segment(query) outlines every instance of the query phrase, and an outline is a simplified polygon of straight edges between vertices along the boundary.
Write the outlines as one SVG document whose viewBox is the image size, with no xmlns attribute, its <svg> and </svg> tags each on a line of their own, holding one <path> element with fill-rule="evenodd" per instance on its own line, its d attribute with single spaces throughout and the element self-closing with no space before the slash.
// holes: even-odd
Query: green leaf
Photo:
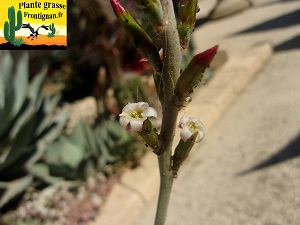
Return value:
<svg viewBox="0 0 300 225">
<path fill-rule="evenodd" d="M 53 98 L 52 98 L 48 96 L 44 96 L 43 100 L 42 101 L 41 106 L 39 110 L 39 116 L 37 124 L 39 124 L 38 125 L 35 131 L 35 137 L 37 137 L 46 129 L 50 126 L 53 119 L 53 115 L 57 105 L 60 98 L 60 96 L 56 96 Z"/>
<path fill-rule="evenodd" d="M 98 126 L 95 131 L 95 135 L 98 147 L 99 150 L 101 154 L 100 163 L 100 167 L 102 167 L 107 164 L 115 162 L 117 158 L 112 156 L 109 152 L 109 150 L 106 144 L 106 141 L 108 137 L 107 135 L 107 131 L 105 131 L 105 128 Z"/>
<path fill-rule="evenodd" d="M 69 117 L 69 112 L 68 110 L 64 110 L 55 116 L 52 123 L 45 134 L 44 135 L 42 139 L 47 143 L 50 143 L 57 139 L 61 133 L 63 128 L 65 125 Z"/>
<path fill-rule="evenodd" d="M 34 121 L 35 121 L 37 117 L 37 113 L 35 111 L 34 113 L 30 115 L 30 119 L 28 121 L 19 131 L 11 147 L 7 156 L 4 161 L 0 164 L 0 171 L 10 166 L 18 160 L 19 160 L 21 156 L 31 150 L 29 146 L 30 143 L 32 139 L 32 136 L 35 125 Z"/>
<path fill-rule="evenodd" d="M 12 112 L 14 101 L 14 95 L 15 97 L 13 82 L 12 69 L 13 65 L 12 64 L 12 60 L 11 56 L 7 53 L 6 55 L 4 52 L 3 60 L 0 64 L 0 69 L 1 83 L 2 87 L 0 89 L 3 89 L 0 93 L 0 98 L 2 103 L 2 107 L 0 107 L 0 119 L 1 123 L 0 130 L 0 139 L 6 132 L 10 125 L 13 118 Z"/>
<path fill-rule="evenodd" d="M 34 78 L 30 85 L 29 90 L 28 97 L 33 100 L 34 105 L 40 105 L 41 98 L 41 94 L 42 84 L 46 75 L 47 68 L 43 68 Z"/>
<path fill-rule="evenodd" d="M 83 129 L 84 137 L 86 143 L 86 147 L 89 154 L 86 155 L 89 156 L 91 154 L 95 155 L 94 156 L 94 157 L 98 157 L 99 156 L 99 152 L 97 150 L 97 146 L 96 139 L 94 135 L 93 130 L 88 125 L 84 124 L 82 125 L 84 125 Z"/>
<path fill-rule="evenodd" d="M 179 10 L 178 21 L 177 20 L 178 26 L 178 31 L 180 40 L 180 44 L 183 49 L 185 49 L 188 47 L 190 38 L 192 34 L 195 25 L 196 19 L 197 6 L 198 0 L 180 0 L 179 6 Z"/>
<path fill-rule="evenodd" d="M 158 0 L 136 0 L 136 3 L 143 9 L 145 14 L 147 15 L 157 31 L 161 31 L 166 25 L 166 23 L 164 20 L 163 16 L 163 12 L 161 4 L 162 3 Z"/>
<path fill-rule="evenodd" d="M 44 141 L 40 141 L 36 144 L 35 149 L 35 151 L 34 152 L 25 164 L 25 167 L 28 171 L 28 167 L 29 168 L 32 166 L 39 160 L 43 157 L 46 150 L 46 147 L 48 143 L 42 142 Z"/>
<path fill-rule="evenodd" d="M 14 101 L 13 114 L 15 116 L 19 111 L 26 97 L 26 95 L 28 87 L 28 73 L 29 69 L 28 66 L 29 62 L 29 58 L 28 54 L 22 54 L 17 65 L 15 74 L 14 78 L 10 78 L 15 80 L 14 81 L 15 99 Z"/>
<path fill-rule="evenodd" d="M 11 182 L 0 182 L 0 186 L 1 188 L 5 188 L 6 190 L 2 196 L 1 195 L 0 204 L 0 209 L 7 203 L 17 195 L 21 193 L 27 189 L 29 187 L 33 180 L 33 176 L 32 175 L 28 175 L 26 176 L 21 178 L 13 181 Z"/>
<path fill-rule="evenodd" d="M 20 113 L 19 113 L 20 115 L 15 121 L 9 133 L 8 138 L 9 140 L 13 140 L 13 139 L 24 125 L 29 122 L 29 121 L 32 116 L 32 115 L 35 111 L 34 107 L 29 103 L 25 106 L 22 107 L 24 107 Z"/>
<path fill-rule="evenodd" d="M 85 150 L 83 146 L 76 144 L 72 142 L 67 138 L 66 137 L 62 137 L 58 142 L 55 142 L 49 145 L 46 155 L 48 164 L 59 165 L 64 165 L 69 167 L 73 169 L 77 169 L 79 165 L 84 158 L 85 154 Z"/>
<path fill-rule="evenodd" d="M 2 51 L 0 55 L 0 114 L 3 109 L 5 104 L 5 97 L 6 93 L 5 93 L 7 86 L 7 81 L 12 78 L 10 77 L 12 73 L 13 61 L 11 56 L 9 53 L 9 51 Z"/>
<path fill-rule="evenodd" d="M 42 163 L 38 163 L 32 166 L 28 169 L 31 174 L 49 184 L 53 184 L 64 181 L 64 179 L 60 177 L 55 177 L 50 175 L 50 170 L 48 165 Z"/>
</svg>

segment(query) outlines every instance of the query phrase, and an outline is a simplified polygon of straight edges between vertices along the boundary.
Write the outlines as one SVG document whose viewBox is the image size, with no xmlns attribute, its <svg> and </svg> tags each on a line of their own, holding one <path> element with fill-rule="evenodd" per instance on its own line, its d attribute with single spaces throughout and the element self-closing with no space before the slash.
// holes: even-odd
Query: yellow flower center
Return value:
<svg viewBox="0 0 300 225">
<path fill-rule="evenodd" d="M 195 131 L 199 130 L 199 125 L 197 123 L 193 122 L 189 122 L 188 124 L 189 128 L 193 131 Z"/>
<path fill-rule="evenodd" d="M 135 110 L 131 112 L 130 115 L 132 118 L 143 118 L 143 113 L 144 112 Z"/>
</svg>

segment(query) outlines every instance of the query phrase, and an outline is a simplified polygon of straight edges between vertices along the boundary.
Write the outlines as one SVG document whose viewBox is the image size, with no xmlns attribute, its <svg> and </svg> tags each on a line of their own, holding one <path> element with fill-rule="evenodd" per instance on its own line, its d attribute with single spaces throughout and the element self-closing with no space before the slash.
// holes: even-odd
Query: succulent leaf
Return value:
<svg viewBox="0 0 300 225">
<path fill-rule="evenodd" d="M 41 87 L 45 74 L 41 74 L 36 76 L 28 89 L 28 55 L 22 55 L 19 60 L 15 62 L 15 70 L 13 70 L 13 62 L 9 52 L 0 53 L 0 85 L 0 96 L 1 102 L 0 113 L 1 129 L 0 142 L 0 179 L 11 181 L 10 183 L 6 183 L 4 192 L 1 193 L 1 200 L 6 199 L 10 202 L 10 193 L 16 194 L 15 189 L 11 184 L 15 185 L 20 180 L 14 180 L 27 174 L 31 177 L 29 170 L 36 162 L 42 158 L 46 148 L 52 140 L 59 136 L 68 116 L 65 112 L 58 113 L 54 118 L 53 114 L 58 102 L 58 98 L 45 97 L 41 92 Z M 6 203 L 1 202 L 0 208 Z M 20 188 L 22 187 L 22 183 L 20 183 Z M 32 182 L 30 177 L 30 182 L 28 185 Z"/>
<path fill-rule="evenodd" d="M 0 186 L 1 188 L 5 188 L 6 190 L 2 196 L 1 195 L 0 204 L 0 209 L 12 199 L 16 197 L 16 196 L 24 191 L 29 187 L 33 180 L 33 176 L 32 175 L 28 175 L 26 176 L 11 182 L 4 183 L 6 182 L 0 182 Z"/>
<path fill-rule="evenodd" d="M 33 112 L 30 116 L 27 123 L 23 125 L 16 135 L 6 158 L 5 157 L 5 161 L 0 164 L 0 173 L 5 169 L 13 165 L 16 161 L 20 159 L 21 156 L 28 152 L 28 147 L 30 148 L 29 144 L 30 144 L 34 129 L 35 125 L 35 121 L 37 120 L 37 112 Z"/>
<path fill-rule="evenodd" d="M 47 143 L 51 143 L 56 139 L 59 137 L 62 132 L 62 130 L 66 123 L 70 115 L 68 110 L 63 110 L 65 111 L 62 111 L 56 115 L 54 117 L 50 126 L 48 126 L 47 133 L 43 136 L 43 140 Z"/>
<path fill-rule="evenodd" d="M 15 76 L 13 79 L 14 81 L 14 89 L 16 94 L 15 97 L 14 105 L 13 110 L 15 116 L 19 111 L 26 97 L 27 90 L 28 86 L 28 73 L 29 67 L 28 69 L 29 55 L 27 54 L 22 54 L 19 62 L 16 69 Z"/>
<path fill-rule="evenodd" d="M 11 80 L 12 69 L 13 65 L 13 60 L 11 56 L 8 51 L 2 51 L 0 55 L 0 113 L 2 112 L 5 105 L 6 88 L 10 87 L 8 85 L 7 87 L 7 82 Z"/>
<path fill-rule="evenodd" d="M 178 21 L 177 23 L 179 36 L 180 40 L 180 44 L 183 49 L 186 49 L 188 46 L 190 38 L 194 29 L 195 24 L 196 20 L 197 5 L 198 1 L 196 0 L 180 0 L 179 6 L 179 10 Z"/>
<path fill-rule="evenodd" d="M 29 90 L 28 97 L 32 100 L 33 104 L 37 106 L 40 105 L 41 101 L 41 96 L 42 84 L 45 78 L 47 70 L 45 66 L 34 78 L 30 85 Z"/>
<path fill-rule="evenodd" d="M 47 155 L 46 153 L 47 158 L 47 162 L 51 165 L 64 165 L 76 171 L 81 161 L 83 160 L 84 156 L 84 148 L 76 143 L 73 142 L 69 139 L 65 137 L 62 137 L 59 142 L 55 142 L 48 146 Z"/>
<path fill-rule="evenodd" d="M 100 126 L 96 128 L 95 133 L 96 138 L 98 146 L 99 152 L 100 150 L 101 158 L 100 162 L 102 169 L 104 166 L 104 165 L 115 162 L 117 159 L 118 158 L 110 154 L 109 145 L 112 140 L 107 130 L 103 127 Z"/>
<path fill-rule="evenodd" d="M 132 15 L 116 0 L 110 0 L 110 2 L 116 15 L 116 16 L 124 29 L 126 31 L 127 35 L 131 37 L 135 46 L 141 55 L 146 58 L 152 67 L 152 68 L 158 72 L 161 72 L 163 65 L 160 56 L 156 47 L 153 41 Z"/>
<path fill-rule="evenodd" d="M 158 32 L 159 32 L 165 27 L 166 23 L 163 18 L 163 12 L 161 4 L 159 0 L 136 0 L 136 3 L 143 9 L 145 13 L 149 18 L 152 23 Z"/>
<path fill-rule="evenodd" d="M 54 184 L 58 182 L 63 182 L 64 180 L 63 178 L 59 177 L 51 176 L 50 173 L 50 169 L 48 165 L 41 163 L 37 163 L 28 169 L 30 173 L 31 174 L 36 177 L 40 179 L 49 184 Z"/>
<path fill-rule="evenodd" d="M 7 130 L 9 127 L 13 118 L 12 111 L 14 102 L 14 98 L 15 94 L 14 91 L 13 80 L 11 76 L 11 74 L 13 67 L 13 61 L 9 53 L 8 52 L 4 52 L 3 56 L 3 61 L 0 62 L 0 66 L 1 84 L 2 86 L 0 90 L 0 98 L 2 103 L 2 107 L 0 107 L 0 119 L 1 123 L 0 130 L 0 138 L 6 134 Z"/>
</svg>

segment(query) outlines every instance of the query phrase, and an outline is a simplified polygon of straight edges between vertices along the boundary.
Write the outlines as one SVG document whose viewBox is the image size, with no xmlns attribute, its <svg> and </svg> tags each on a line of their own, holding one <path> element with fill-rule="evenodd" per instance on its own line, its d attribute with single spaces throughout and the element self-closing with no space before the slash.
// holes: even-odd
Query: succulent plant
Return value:
<svg viewBox="0 0 300 225">
<path fill-rule="evenodd" d="M 49 28 L 51 32 L 48 33 L 48 37 L 50 38 L 54 37 L 56 32 L 56 28 L 54 28 L 54 23 L 53 23 L 49 25 Z"/>
<path fill-rule="evenodd" d="M 42 85 L 45 75 L 45 69 L 36 76 L 29 85 L 28 55 L 23 53 L 15 63 L 8 51 L 3 51 L 0 55 L 0 119 L 1 123 L 0 130 L 0 186 L 1 192 L 0 209 L 18 194 L 23 192 L 32 182 L 34 174 L 30 173 L 30 169 L 43 155 L 47 145 L 57 138 L 60 134 L 68 117 L 68 112 L 64 111 L 56 114 L 54 112 L 60 97 L 43 96 L 42 91 Z"/>
<path fill-rule="evenodd" d="M 14 42 L 13 43 L 14 46 L 20 46 L 26 43 L 24 41 L 22 38 L 16 38 Z"/>
<path fill-rule="evenodd" d="M 15 41 L 15 31 L 17 31 L 21 29 L 22 25 L 22 12 L 19 10 L 18 9 L 17 16 L 17 24 L 15 24 L 15 10 L 14 6 L 12 6 L 8 8 L 8 21 L 5 21 L 4 26 L 4 35 L 5 39 L 11 43 L 12 45 Z"/>
<path fill-rule="evenodd" d="M 134 160 L 135 151 L 138 149 L 132 141 L 133 140 L 130 134 L 123 130 L 118 122 L 114 121 L 105 121 L 99 125 L 93 130 L 90 126 L 80 122 L 74 128 L 73 133 L 69 136 L 62 136 L 56 141 L 48 145 L 45 155 L 45 158 L 31 167 L 30 172 L 49 184 L 65 180 L 86 180 L 88 177 L 93 176 L 98 172 L 111 173 L 107 170 L 108 166 L 115 163 L 126 162 L 126 159 Z"/>
</svg>

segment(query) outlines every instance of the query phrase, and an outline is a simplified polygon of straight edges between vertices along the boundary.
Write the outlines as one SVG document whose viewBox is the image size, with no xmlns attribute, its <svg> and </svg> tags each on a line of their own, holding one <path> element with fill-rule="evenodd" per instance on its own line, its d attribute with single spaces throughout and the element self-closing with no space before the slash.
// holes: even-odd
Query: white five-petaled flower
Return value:
<svg viewBox="0 0 300 225">
<path fill-rule="evenodd" d="M 149 107 L 149 104 L 145 102 L 140 102 L 136 103 L 129 103 L 123 108 L 122 113 L 118 116 L 120 116 L 120 122 L 123 127 L 125 127 L 127 131 L 132 130 L 137 131 L 141 131 L 143 126 L 143 122 L 149 117 L 153 117 L 157 118 L 157 113 L 155 109 L 151 107 Z"/>
<path fill-rule="evenodd" d="M 179 126 L 181 128 L 182 128 L 180 135 L 181 139 L 185 142 L 194 134 L 197 132 L 198 134 L 196 139 L 195 142 L 199 142 L 204 138 L 205 134 L 205 128 L 203 124 L 200 120 L 201 119 L 190 117 L 183 117 L 180 119 Z"/>
</svg>

